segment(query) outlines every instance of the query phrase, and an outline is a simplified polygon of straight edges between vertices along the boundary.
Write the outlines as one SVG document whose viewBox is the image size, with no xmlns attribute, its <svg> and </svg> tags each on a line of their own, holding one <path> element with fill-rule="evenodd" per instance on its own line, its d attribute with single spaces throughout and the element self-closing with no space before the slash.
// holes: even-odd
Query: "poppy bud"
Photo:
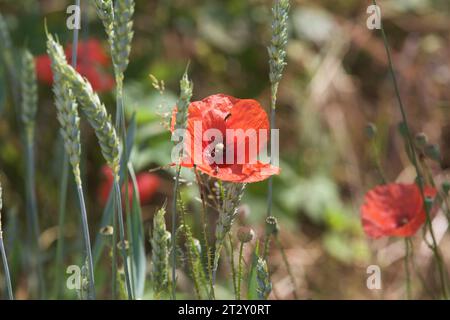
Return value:
<svg viewBox="0 0 450 320">
<path fill-rule="evenodd" d="M 366 125 L 365 129 L 365 133 L 369 139 L 373 139 L 376 135 L 377 133 L 377 129 L 376 125 L 370 122 Z"/>
<path fill-rule="evenodd" d="M 272 216 L 270 216 L 266 218 L 266 222 L 267 230 L 266 232 L 268 235 L 273 234 L 277 234 L 279 230 L 279 227 L 278 222 L 276 218 Z"/>
<path fill-rule="evenodd" d="M 237 236 L 240 242 L 245 243 L 250 242 L 255 236 L 254 230 L 249 227 L 242 227 L 238 229 Z"/>
</svg>

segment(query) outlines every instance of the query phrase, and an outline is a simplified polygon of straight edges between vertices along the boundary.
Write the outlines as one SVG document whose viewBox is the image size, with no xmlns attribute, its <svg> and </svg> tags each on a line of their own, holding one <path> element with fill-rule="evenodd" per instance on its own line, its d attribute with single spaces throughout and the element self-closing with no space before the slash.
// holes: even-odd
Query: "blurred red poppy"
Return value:
<svg viewBox="0 0 450 320">
<path fill-rule="evenodd" d="M 80 74 L 88 79 L 95 91 L 100 92 L 111 90 L 114 86 L 114 79 L 110 74 L 105 73 L 105 69 L 111 64 L 109 59 L 99 41 L 95 39 L 91 39 L 84 41 L 80 41 L 77 48 L 77 70 Z M 36 57 L 36 67 L 38 79 L 42 82 L 51 85 L 53 82 L 53 77 L 51 67 L 51 61 L 48 55 L 41 55 Z M 65 53 L 69 63 L 71 62 L 72 56 L 72 44 L 65 47 Z"/>
<path fill-rule="evenodd" d="M 250 99 L 239 99 L 222 94 L 216 94 L 199 101 L 193 102 L 189 105 L 186 138 L 191 143 L 185 143 L 185 152 L 188 157 L 183 157 L 181 165 L 187 167 L 193 167 L 194 163 L 200 171 L 221 180 L 226 181 L 245 183 L 261 181 L 272 175 L 279 173 L 279 168 L 272 165 L 260 162 L 257 158 L 270 135 L 268 118 L 266 113 L 257 101 Z M 239 138 L 235 136 L 228 136 L 227 132 L 244 132 L 248 130 L 255 133 L 255 139 L 250 141 L 250 137 Z M 174 130 L 176 118 L 176 110 L 174 110 L 171 129 Z M 222 141 L 218 141 L 212 129 L 221 134 Z M 204 139 L 208 132 L 213 133 L 215 139 Z M 226 155 L 231 150 L 230 162 Z M 237 161 L 240 153 L 244 155 Z"/>
<path fill-rule="evenodd" d="M 149 202 L 153 197 L 159 188 L 160 184 L 160 179 L 157 175 L 146 172 L 141 173 L 137 174 L 136 179 L 137 186 L 139 193 L 140 204 L 143 205 Z M 102 172 L 103 180 L 99 187 L 98 192 L 98 196 L 101 203 L 103 207 L 106 203 L 114 181 L 111 169 L 107 166 L 103 166 L 101 170 Z M 131 181 L 129 181 L 128 188 L 128 197 L 131 206 L 133 194 L 133 185 Z M 125 194 L 125 186 L 122 186 L 122 198 Z"/>
<path fill-rule="evenodd" d="M 424 202 L 419 187 L 415 184 L 402 184 L 392 183 L 385 185 L 380 185 L 367 192 L 364 203 L 361 207 L 361 215 L 363 228 L 368 237 L 375 238 L 379 238 L 383 236 L 389 236 L 408 237 L 414 235 L 426 220 L 426 214 L 424 206 Z M 425 197 L 435 198 L 437 190 L 431 187 L 425 187 L 424 190 Z"/>
</svg>

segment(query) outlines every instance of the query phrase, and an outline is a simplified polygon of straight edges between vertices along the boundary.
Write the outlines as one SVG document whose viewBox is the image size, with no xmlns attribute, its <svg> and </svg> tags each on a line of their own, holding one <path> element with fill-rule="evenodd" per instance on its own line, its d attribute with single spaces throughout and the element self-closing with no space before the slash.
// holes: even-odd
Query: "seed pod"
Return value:
<svg viewBox="0 0 450 320">
<path fill-rule="evenodd" d="M 255 236 L 255 233 L 252 228 L 248 227 L 242 227 L 238 229 L 237 236 L 240 242 L 245 243 L 252 241 Z"/>
<path fill-rule="evenodd" d="M 273 234 L 277 234 L 279 231 L 279 227 L 277 219 L 274 216 L 270 216 L 266 218 L 266 224 L 267 226 L 266 231 L 267 235 Z"/>
</svg>

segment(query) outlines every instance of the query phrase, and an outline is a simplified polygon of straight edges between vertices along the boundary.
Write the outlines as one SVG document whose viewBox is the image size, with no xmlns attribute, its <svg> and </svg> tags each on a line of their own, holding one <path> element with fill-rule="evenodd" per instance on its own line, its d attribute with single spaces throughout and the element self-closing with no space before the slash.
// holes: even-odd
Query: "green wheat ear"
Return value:
<svg viewBox="0 0 450 320">
<path fill-rule="evenodd" d="M 97 14 L 101 21 L 103 25 L 108 38 L 109 43 L 112 48 L 114 40 L 114 27 L 113 23 L 114 19 L 114 15 L 113 0 L 94 0 L 95 5 Z M 114 55 L 113 58 L 114 61 Z"/>
<path fill-rule="evenodd" d="M 90 124 L 94 129 L 101 148 L 102 154 L 106 161 L 113 171 L 114 177 L 118 178 L 120 152 L 119 141 L 109 115 L 104 105 L 100 100 L 98 96 L 93 90 L 91 84 L 84 78 L 71 66 L 67 62 L 62 46 L 49 34 L 47 36 L 47 50 L 53 62 L 54 67 L 57 72 L 61 74 L 61 79 L 70 85 L 74 95 L 80 104 L 83 111 L 85 113 Z"/>
<path fill-rule="evenodd" d="M 52 69 L 54 77 L 53 90 L 55 97 L 55 102 L 57 110 L 57 117 L 61 127 L 61 133 L 63 138 L 65 149 L 69 157 L 69 160 L 71 164 L 75 179 L 77 185 L 81 185 L 80 168 L 80 159 L 81 149 L 79 124 L 80 120 L 78 113 L 77 104 L 69 83 L 64 80 L 57 67 L 54 61 L 52 61 Z"/>
<path fill-rule="evenodd" d="M 21 81 L 22 98 L 21 109 L 21 120 L 25 127 L 26 131 L 30 134 L 34 127 L 35 119 L 37 110 L 38 100 L 37 83 L 36 76 L 34 59 L 31 53 L 27 50 L 25 50 L 22 56 Z"/>
<path fill-rule="evenodd" d="M 131 49 L 131 43 L 134 35 L 132 18 L 134 13 L 135 4 L 134 0 L 117 0 L 115 4 L 114 13 L 114 31 L 113 52 L 115 67 L 117 69 L 117 73 L 123 77 L 123 74 L 127 67 L 129 62 L 129 56 Z"/>
<path fill-rule="evenodd" d="M 188 113 L 188 109 L 193 92 L 193 82 L 189 79 L 188 75 L 187 68 L 180 82 L 180 95 L 179 100 L 177 106 L 175 129 L 185 129 L 187 124 Z"/>
<path fill-rule="evenodd" d="M 268 47 L 269 58 L 270 74 L 270 81 L 272 84 L 280 82 L 284 68 L 286 64 L 286 48 L 288 40 L 288 36 L 287 25 L 290 5 L 288 0 L 276 0 L 272 9 L 272 38 L 269 46 Z"/>
<path fill-rule="evenodd" d="M 153 285 L 154 295 L 156 299 L 160 299 L 161 295 L 168 291 L 169 281 L 168 275 L 169 271 L 169 249 L 170 233 L 166 230 L 165 217 L 166 211 L 164 206 L 158 211 L 154 217 L 152 235 L 151 239 L 153 272 L 152 271 L 153 279 Z"/>
</svg>

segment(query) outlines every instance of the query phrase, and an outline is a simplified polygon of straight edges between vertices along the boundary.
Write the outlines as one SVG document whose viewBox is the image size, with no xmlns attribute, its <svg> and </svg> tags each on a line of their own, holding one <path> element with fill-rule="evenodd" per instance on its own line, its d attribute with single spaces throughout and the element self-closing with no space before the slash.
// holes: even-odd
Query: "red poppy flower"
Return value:
<svg viewBox="0 0 450 320">
<path fill-rule="evenodd" d="M 414 235 L 426 220 L 426 214 L 424 206 L 424 202 L 419 187 L 415 184 L 400 184 L 394 183 L 375 187 L 365 195 L 365 201 L 361 208 L 362 225 L 365 232 L 370 238 L 378 238 L 384 236 L 389 236 L 408 237 Z M 429 197 L 434 198 L 437 193 L 436 189 L 429 187 L 425 187 L 424 191 L 425 197 Z"/>
<path fill-rule="evenodd" d="M 160 179 L 157 175 L 146 172 L 142 172 L 144 173 L 139 173 L 136 177 L 136 181 L 139 194 L 140 204 L 143 205 L 149 202 L 153 197 L 156 192 L 159 188 L 160 184 Z M 114 181 L 111 169 L 107 166 L 103 166 L 101 170 L 103 177 L 103 181 L 100 186 L 98 190 L 98 195 L 100 201 L 103 207 L 106 203 Z M 132 202 L 133 192 L 133 185 L 131 181 L 129 181 L 128 188 L 128 198 L 131 206 Z M 126 195 L 125 194 L 125 186 L 122 186 L 122 196 Z"/>
<path fill-rule="evenodd" d="M 195 164 L 198 170 L 221 180 L 241 183 L 262 181 L 270 176 L 279 173 L 279 168 L 271 165 L 260 162 L 257 158 L 266 142 L 269 135 L 269 124 L 267 114 L 256 100 L 248 99 L 239 99 L 222 94 L 216 94 L 199 101 L 193 102 L 189 105 L 187 127 L 185 138 L 185 155 L 181 162 L 181 166 L 191 167 Z M 172 121 L 172 130 L 173 132 L 176 118 L 176 110 L 174 110 Z M 241 133 L 254 132 L 252 137 Z M 222 137 L 219 141 L 216 133 Z M 228 135 L 229 131 L 235 135 Z M 213 136 L 208 137 L 211 132 Z"/>
<path fill-rule="evenodd" d="M 104 72 L 104 69 L 110 65 L 110 61 L 99 41 L 95 39 L 90 39 L 86 41 L 80 41 L 77 48 L 77 70 L 80 74 L 88 79 L 95 91 L 100 92 L 111 90 L 114 86 L 114 80 L 112 76 Z M 53 82 L 53 77 L 51 67 L 51 61 L 48 55 L 42 55 L 35 57 L 37 76 L 40 81 L 51 85 Z M 69 62 L 71 62 L 72 56 L 72 45 L 68 45 L 65 49 L 66 56 Z"/>
</svg>

